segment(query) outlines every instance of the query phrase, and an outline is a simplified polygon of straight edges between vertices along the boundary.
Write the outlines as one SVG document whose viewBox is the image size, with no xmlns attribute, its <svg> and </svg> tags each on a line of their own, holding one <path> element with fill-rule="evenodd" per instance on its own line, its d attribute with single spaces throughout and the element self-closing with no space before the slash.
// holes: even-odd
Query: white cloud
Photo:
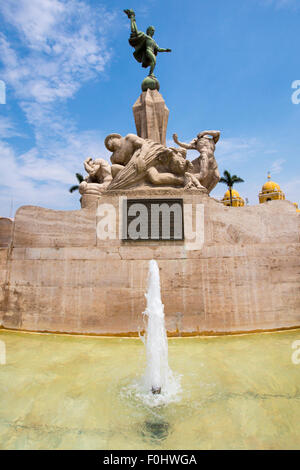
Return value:
<svg viewBox="0 0 300 470">
<path fill-rule="evenodd" d="M 91 7 L 88 2 L 77 0 L 12 0 L 0 3 L 0 12 L 8 27 L 13 30 L 12 41 L 0 32 L 0 53 L 2 61 L 1 77 L 13 92 L 34 133 L 35 143 L 33 147 L 21 155 L 16 153 L 8 143 L 2 140 L 0 144 L 1 159 L 0 170 L 4 178 L 4 185 L 0 191 L 1 215 L 6 211 L 5 206 L 9 206 L 12 192 L 15 206 L 26 204 L 44 204 L 49 207 L 68 208 L 72 199 L 77 197 L 68 193 L 68 186 L 74 183 L 74 173 L 83 170 L 82 162 L 88 154 L 94 157 L 106 154 L 103 144 L 103 137 L 94 131 L 79 132 L 75 122 L 69 117 L 66 106 L 67 100 L 73 97 L 84 83 L 104 73 L 112 53 L 108 45 L 106 33 L 111 26 L 114 16 L 99 5 Z M 13 123 L 7 118 L 0 118 L 0 139 L 4 139 L 17 135 L 13 127 Z"/>
<path fill-rule="evenodd" d="M 53 143 L 49 151 L 51 158 L 41 158 L 39 149 L 35 147 L 21 155 L 17 155 L 9 144 L 0 140 L 0 172 L 3 178 L 0 193 L 0 204 L 2 208 L 1 216 L 11 216 L 10 209 L 12 200 L 15 209 L 21 205 L 40 205 L 55 209 L 69 209 L 74 207 L 75 201 L 79 201 L 79 195 L 75 193 L 71 195 L 68 190 L 71 185 L 76 184 L 75 172 L 80 172 L 86 176 L 83 166 L 83 160 L 88 156 L 108 158 L 108 151 L 104 148 L 103 137 L 94 131 L 66 135 L 66 141 L 64 146 L 60 143 Z"/>
<path fill-rule="evenodd" d="M 4 139 L 16 136 L 21 136 L 20 132 L 17 131 L 11 119 L 7 116 L 1 116 L 0 114 L 0 138 Z"/>
<path fill-rule="evenodd" d="M 220 164 L 237 161 L 243 161 L 254 156 L 259 152 L 263 152 L 263 145 L 255 138 L 221 138 L 217 145 L 215 154 L 217 159 Z"/>
<path fill-rule="evenodd" d="M 221 133 L 221 137 L 219 141 L 216 146 L 215 155 L 218 162 L 221 166 L 224 163 L 228 163 L 247 160 L 252 157 L 260 153 L 265 152 L 265 145 L 255 138 L 239 138 L 241 137 L 224 138 Z M 198 151 L 189 150 L 187 156 L 189 160 L 193 160 L 193 159 L 198 157 L 199 155 Z M 167 139 L 167 145 L 172 147 L 177 146 L 172 139 Z"/>
<path fill-rule="evenodd" d="M 270 171 L 271 175 L 274 174 L 278 174 L 282 172 L 283 168 L 283 164 L 284 164 L 286 160 L 284 159 L 277 159 L 272 163 Z"/>
<path fill-rule="evenodd" d="M 82 85 L 87 81 L 95 78 L 104 71 L 111 58 L 111 53 L 106 40 L 106 30 L 113 19 L 113 15 L 106 12 L 99 6 L 92 9 L 88 3 L 76 0 L 11 0 L 0 4 L 0 11 L 5 21 L 16 31 L 18 40 L 10 43 L 3 33 L 0 33 L 0 53 L 3 65 L 1 74 L 7 85 L 12 89 L 30 124 L 34 126 L 35 132 L 43 134 L 46 127 L 52 132 L 56 132 L 58 122 L 65 122 L 66 118 L 62 114 L 62 103 L 73 97 Z"/>
<path fill-rule="evenodd" d="M 66 4 L 58 0 L 31 0 L 30 2 L 22 0 L 11 0 L 8 2 L 3 2 L 1 9 L 6 20 L 20 30 L 24 35 L 27 40 L 31 43 L 33 47 L 39 42 L 44 49 L 47 44 L 45 41 L 51 33 L 57 21 L 57 16 L 61 15 L 63 17 L 66 12 Z"/>
<path fill-rule="evenodd" d="M 105 38 L 105 25 L 113 16 L 106 14 L 106 23 L 100 22 L 104 13 L 103 8 L 93 9 L 86 3 L 76 0 L 22 0 L 11 0 L 0 5 L 0 11 L 7 22 L 14 27 L 19 35 L 21 50 L 16 50 L 2 33 L 0 37 L 0 51 L 4 67 L 4 80 L 14 88 L 17 98 L 23 101 L 33 101 L 41 104 L 64 100 L 73 96 L 84 82 L 93 78 L 99 73 L 103 72 L 111 56 L 111 52 L 107 46 Z M 27 116 L 30 122 L 32 117 L 29 112 Z"/>
</svg>

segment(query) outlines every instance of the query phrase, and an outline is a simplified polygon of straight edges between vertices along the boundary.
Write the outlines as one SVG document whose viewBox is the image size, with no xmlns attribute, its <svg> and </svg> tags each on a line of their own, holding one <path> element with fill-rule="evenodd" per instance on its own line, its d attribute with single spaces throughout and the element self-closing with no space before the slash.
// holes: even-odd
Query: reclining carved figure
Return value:
<svg viewBox="0 0 300 470">
<path fill-rule="evenodd" d="M 111 151 L 112 173 L 113 179 L 107 190 L 120 189 L 127 189 L 139 186 L 165 186 L 204 189 L 199 182 L 193 172 L 193 166 L 186 158 L 186 150 L 178 148 L 169 148 L 148 139 L 143 139 L 133 134 L 128 134 L 125 138 L 118 134 L 111 134 L 105 138 L 105 146 Z"/>
<path fill-rule="evenodd" d="M 84 162 L 84 166 L 86 171 L 88 175 L 85 179 L 79 186 L 79 190 L 80 194 L 92 194 L 97 195 L 102 193 L 108 186 L 112 180 L 111 167 L 109 163 L 105 160 L 100 158 L 94 160 L 89 156 Z"/>
</svg>

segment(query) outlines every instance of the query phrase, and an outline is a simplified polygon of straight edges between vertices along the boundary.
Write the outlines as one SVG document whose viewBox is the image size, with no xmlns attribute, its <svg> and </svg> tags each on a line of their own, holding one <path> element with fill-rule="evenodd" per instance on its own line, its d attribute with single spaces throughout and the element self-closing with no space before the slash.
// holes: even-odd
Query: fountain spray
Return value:
<svg viewBox="0 0 300 470">
<path fill-rule="evenodd" d="M 153 394 L 160 394 L 162 390 L 167 384 L 170 371 L 168 363 L 168 344 L 164 318 L 164 306 L 161 301 L 160 282 L 159 269 L 156 261 L 152 259 L 149 263 L 148 288 L 146 296 L 147 302 L 147 306 L 144 313 L 148 318 L 146 330 L 146 339 L 145 343 L 146 347 L 147 364 L 146 373 L 146 381 L 147 385 Z"/>
</svg>

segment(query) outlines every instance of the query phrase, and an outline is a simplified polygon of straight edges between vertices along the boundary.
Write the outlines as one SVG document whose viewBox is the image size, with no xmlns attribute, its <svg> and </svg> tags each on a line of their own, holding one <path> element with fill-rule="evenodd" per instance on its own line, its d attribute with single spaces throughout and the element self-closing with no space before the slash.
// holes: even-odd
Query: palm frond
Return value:
<svg viewBox="0 0 300 470">
<path fill-rule="evenodd" d="M 235 183 L 241 183 L 245 181 L 241 178 L 239 177 L 238 177 L 235 175 L 232 177 L 232 181 Z"/>
<path fill-rule="evenodd" d="M 79 189 L 79 185 L 73 185 L 73 186 L 69 188 L 69 192 L 71 193 Z"/>
<path fill-rule="evenodd" d="M 227 184 L 228 187 L 232 187 L 235 183 L 239 183 L 244 182 L 244 180 L 236 175 L 231 175 L 229 171 L 227 170 L 226 169 L 223 173 L 223 177 L 220 178 L 220 182 L 226 184 Z"/>
<path fill-rule="evenodd" d="M 76 173 L 76 177 L 79 183 L 81 183 L 84 179 L 83 175 L 79 173 Z"/>
</svg>

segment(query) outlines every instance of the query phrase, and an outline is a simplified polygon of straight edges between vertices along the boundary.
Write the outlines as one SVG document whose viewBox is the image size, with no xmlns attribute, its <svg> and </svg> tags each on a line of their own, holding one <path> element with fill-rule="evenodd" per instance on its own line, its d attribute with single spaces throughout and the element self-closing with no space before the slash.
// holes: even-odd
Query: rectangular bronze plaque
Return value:
<svg viewBox="0 0 300 470">
<path fill-rule="evenodd" d="M 184 240 L 184 222 L 183 199 L 172 198 L 168 199 L 156 199 L 124 199 L 123 204 L 123 215 L 122 238 L 124 240 L 144 241 L 157 240 Z"/>
</svg>

